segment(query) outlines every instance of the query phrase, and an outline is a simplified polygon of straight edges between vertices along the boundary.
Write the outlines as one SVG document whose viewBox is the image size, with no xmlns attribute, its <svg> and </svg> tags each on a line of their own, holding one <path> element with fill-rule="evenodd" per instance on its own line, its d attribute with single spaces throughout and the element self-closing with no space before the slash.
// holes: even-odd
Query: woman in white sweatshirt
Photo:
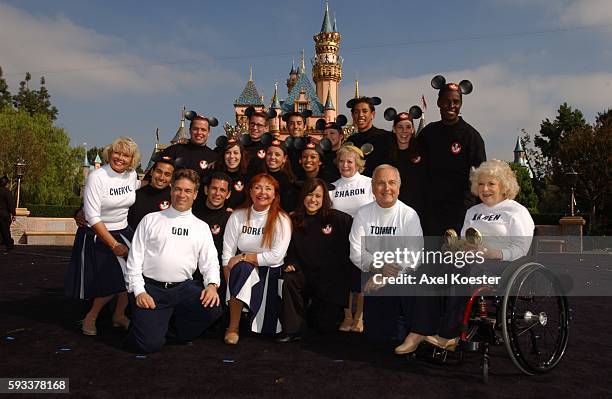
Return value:
<svg viewBox="0 0 612 399">
<path fill-rule="evenodd" d="M 113 317 L 113 326 L 128 329 L 129 319 L 124 315 L 128 302 L 124 275 L 127 255 L 134 232 L 127 222 L 128 209 L 135 201 L 135 192 L 140 186 L 135 169 L 140 162 L 140 155 L 137 144 L 130 137 L 120 137 L 104 149 L 103 156 L 106 164 L 89 174 L 85 185 L 83 211 L 88 225 L 77 230 L 71 259 L 65 279 L 65 291 L 68 296 L 81 299 L 93 299 L 91 308 L 82 321 L 82 334 L 93 336 L 97 334 L 96 322 L 99 312 L 117 294 L 117 302 Z"/>
<path fill-rule="evenodd" d="M 334 208 L 355 217 L 359 208 L 374 201 L 372 190 L 371 178 L 360 174 L 365 168 L 364 154 L 360 149 L 352 145 L 344 145 L 337 150 L 336 164 L 342 177 L 334 182 L 335 189 L 330 194 Z M 361 279 L 360 270 L 353 266 L 350 278 L 351 291 L 348 300 L 348 307 L 344 309 L 345 317 L 338 330 L 343 331 L 363 332 L 363 295 L 360 288 Z M 352 312 L 353 299 L 355 303 L 355 313 Z"/>
<path fill-rule="evenodd" d="M 250 182 L 247 199 L 241 207 L 232 213 L 227 223 L 224 235 L 223 254 L 222 259 L 224 275 L 228 286 L 227 294 L 230 312 L 230 322 L 224 338 L 226 344 L 237 344 L 239 337 L 238 333 L 241 311 L 246 304 L 251 314 L 251 330 L 258 333 L 278 333 L 282 330 L 279 318 L 281 287 L 279 283 L 281 269 L 291 237 L 291 223 L 289 218 L 280 206 L 280 191 L 278 182 L 268 174 L 262 173 L 253 177 Z"/>
<path fill-rule="evenodd" d="M 514 200 L 519 191 L 519 187 L 515 174 L 506 162 L 497 160 L 492 160 L 484 162 L 470 173 L 471 192 L 479 197 L 482 202 L 469 208 L 466 214 L 460 236 L 465 237 L 468 228 L 476 228 L 482 236 L 482 244 L 478 249 L 486 260 L 514 261 L 528 254 L 534 233 L 534 222 L 526 208 Z M 438 336 L 427 337 L 428 342 L 447 348 L 456 345 L 456 340 L 450 338 L 458 336 L 459 320 L 458 314 L 463 312 L 465 301 L 461 301 L 462 297 L 451 297 L 447 303 L 447 311 Z"/>
</svg>

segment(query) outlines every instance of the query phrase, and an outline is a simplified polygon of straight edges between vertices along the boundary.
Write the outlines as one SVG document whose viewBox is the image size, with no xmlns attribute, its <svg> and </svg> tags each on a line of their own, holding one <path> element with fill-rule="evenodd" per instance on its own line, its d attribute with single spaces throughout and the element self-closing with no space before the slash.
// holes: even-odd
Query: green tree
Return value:
<svg viewBox="0 0 612 399">
<path fill-rule="evenodd" d="M 527 208 L 532 215 L 538 213 L 538 198 L 535 192 L 529 172 L 526 167 L 516 163 L 509 163 L 511 169 L 515 172 L 520 190 L 515 200 Z"/>
<path fill-rule="evenodd" d="M 12 96 L 8 89 L 8 85 L 3 77 L 3 72 L 1 66 L 0 69 L 0 111 L 7 107 L 11 107 L 12 101 Z"/>
<path fill-rule="evenodd" d="M 22 157 L 27 163 L 26 174 L 22 182 L 22 203 L 57 205 L 73 204 L 76 197 L 74 188 L 79 187 L 82 178 L 82 174 L 80 166 L 84 155 L 82 148 L 71 148 L 69 136 L 62 128 L 54 127 L 49 116 L 42 114 L 31 115 L 25 111 L 19 111 L 5 108 L 0 114 L 0 137 L 2 137 L 2 146 L 0 146 L 0 173 L 7 173 L 14 181 L 14 164 L 17 157 Z"/>
<path fill-rule="evenodd" d="M 24 80 L 19 83 L 19 90 L 17 94 L 13 96 L 13 105 L 17 110 L 27 112 L 32 116 L 38 114 L 46 115 L 52 121 L 56 120 L 58 112 L 57 108 L 51 105 L 50 99 L 51 97 L 45 86 L 45 78 L 41 77 L 39 90 L 33 90 L 30 88 L 31 74 L 27 72 Z"/>
<path fill-rule="evenodd" d="M 610 178 L 612 171 L 610 167 L 612 163 L 612 114 L 608 111 L 604 113 L 600 113 L 595 124 L 577 128 L 569 135 L 561 139 L 557 156 L 562 167 L 555 173 L 558 177 L 565 175 L 567 181 L 566 185 L 574 185 L 576 190 L 576 199 L 578 207 L 590 216 L 591 225 L 589 230 L 591 234 L 605 234 L 609 228 L 606 224 L 606 220 L 610 221 L 610 194 L 612 194 Z M 576 181 L 569 181 L 567 173 L 572 170 L 577 173 Z"/>
</svg>

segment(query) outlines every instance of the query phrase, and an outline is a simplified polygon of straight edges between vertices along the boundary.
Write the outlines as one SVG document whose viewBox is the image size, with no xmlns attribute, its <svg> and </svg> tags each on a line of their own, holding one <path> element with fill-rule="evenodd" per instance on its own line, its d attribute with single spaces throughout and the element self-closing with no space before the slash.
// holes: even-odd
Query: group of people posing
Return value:
<svg viewBox="0 0 612 399">
<path fill-rule="evenodd" d="M 334 330 L 364 332 L 374 340 L 399 340 L 395 353 L 412 353 L 422 341 L 448 349 L 455 345 L 459 329 L 457 314 L 465 304 L 464 297 L 424 296 L 363 296 L 386 288 L 371 279 L 376 241 L 364 240 L 368 237 L 403 239 L 443 235 L 448 228 L 463 233 L 469 227 L 477 228 L 485 238 L 478 248 L 486 258 L 509 262 L 527 254 L 535 226 L 527 210 L 513 200 L 518 192 L 517 180 L 506 162 L 487 161 L 482 136 L 459 115 L 464 95 L 472 91 L 470 82 L 449 83 L 439 75 L 431 81 L 437 91 L 441 120 L 427 125 L 417 134 L 415 125 L 423 113 L 416 105 L 406 113 L 387 108 L 384 118 L 392 122 L 392 132 L 374 127 L 375 107 L 382 103 L 378 97 L 358 97 L 347 102 L 357 133 L 344 138 L 345 117 L 317 123 L 325 139 L 320 142 L 304 135 L 308 113 L 292 112 L 283 115 L 290 137 L 283 142 L 267 133 L 269 114 L 248 109 L 248 135 L 218 139 L 214 150 L 207 146 L 210 131 L 217 119 L 194 113 L 191 118 L 189 142 L 170 146 L 155 158 L 155 162 L 143 187 L 134 170 L 141 160 L 136 143 L 128 137 L 119 137 L 104 150 L 105 165 L 88 176 L 84 193 L 83 224 L 77 232 L 65 284 L 67 296 L 93 301 L 81 324 L 84 335 L 97 335 L 96 321 L 102 308 L 116 296 L 113 325 L 128 330 L 129 349 L 143 353 L 159 351 L 164 344 L 170 324 L 178 341 L 192 341 L 227 313 L 224 342 L 237 345 L 243 313 L 247 313 L 250 331 L 276 335 L 279 342 L 298 341 L 307 327 L 328 333 Z M 419 268 L 388 262 L 378 269 L 385 277 L 415 272 Z M 399 316 L 404 320 L 404 333 L 396 329 Z M 505 241 L 498 237 L 518 237 Z"/>
</svg>

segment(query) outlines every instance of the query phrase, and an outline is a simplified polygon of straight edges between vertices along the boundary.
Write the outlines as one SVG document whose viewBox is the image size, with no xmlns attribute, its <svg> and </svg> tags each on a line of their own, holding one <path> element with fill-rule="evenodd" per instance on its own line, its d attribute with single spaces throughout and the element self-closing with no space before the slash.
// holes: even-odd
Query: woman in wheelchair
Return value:
<svg viewBox="0 0 612 399">
<path fill-rule="evenodd" d="M 491 160 L 484 162 L 470 173 L 471 192 L 480 198 L 481 203 L 473 206 L 467 210 L 461 233 L 462 237 L 470 236 L 469 228 L 474 230 L 481 240 L 473 245 L 475 251 L 480 251 L 484 259 L 506 262 L 514 261 L 526 255 L 530 248 L 534 230 L 534 222 L 526 208 L 514 200 L 519 190 L 515 174 L 507 163 L 499 160 Z M 464 297 L 450 296 L 447 300 L 447 307 L 439 334 L 431 337 L 427 337 L 426 341 L 446 349 L 453 348 L 458 343 L 456 337 L 459 331 L 459 318 L 465 307 Z"/>
</svg>

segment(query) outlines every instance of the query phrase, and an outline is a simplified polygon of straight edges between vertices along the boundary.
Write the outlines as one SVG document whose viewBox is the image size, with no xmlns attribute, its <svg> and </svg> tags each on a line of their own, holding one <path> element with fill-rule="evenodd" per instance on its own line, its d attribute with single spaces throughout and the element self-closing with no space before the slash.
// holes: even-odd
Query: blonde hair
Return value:
<svg viewBox="0 0 612 399">
<path fill-rule="evenodd" d="M 478 182 L 481 176 L 491 176 L 499 180 L 502 195 L 508 199 L 514 199 L 518 193 L 520 189 L 517 181 L 515 172 L 510 167 L 508 163 L 503 161 L 493 159 L 482 163 L 478 168 L 472 170 L 470 173 L 471 193 L 478 196 Z"/>
<path fill-rule="evenodd" d="M 351 145 L 342 145 L 337 151 L 334 162 L 337 166 L 342 154 L 354 154 L 358 172 L 362 173 L 365 168 L 365 164 L 364 155 L 362 151 L 358 147 Z"/>
<path fill-rule="evenodd" d="M 141 157 L 139 149 L 137 144 L 132 138 L 128 137 L 120 136 L 115 139 L 111 144 L 105 147 L 102 154 L 104 159 L 105 163 L 109 163 L 110 159 L 111 153 L 117 151 L 123 151 L 128 154 L 132 156 L 132 160 L 127 170 L 135 170 L 140 163 Z"/>
</svg>

